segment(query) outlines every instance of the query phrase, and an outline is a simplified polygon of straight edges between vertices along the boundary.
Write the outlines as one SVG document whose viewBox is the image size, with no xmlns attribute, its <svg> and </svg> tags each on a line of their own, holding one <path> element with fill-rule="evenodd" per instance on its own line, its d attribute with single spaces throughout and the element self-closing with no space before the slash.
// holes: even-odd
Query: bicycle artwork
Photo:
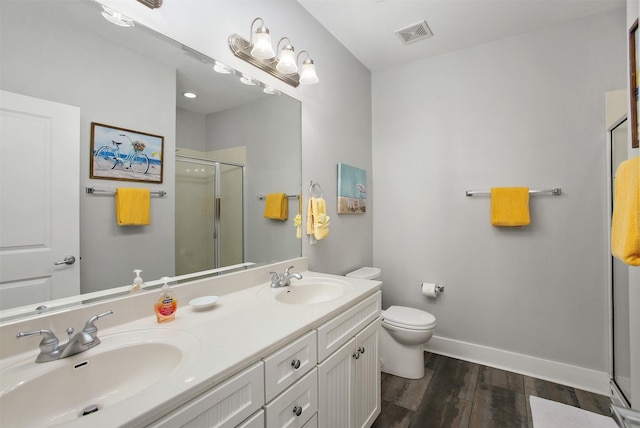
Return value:
<svg viewBox="0 0 640 428">
<path fill-rule="evenodd" d="M 164 137 L 97 123 L 93 122 L 92 126 L 91 169 L 90 177 L 98 179 L 150 182 L 162 183 L 163 176 L 162 171 L 162 158 Z"/>
</svg>

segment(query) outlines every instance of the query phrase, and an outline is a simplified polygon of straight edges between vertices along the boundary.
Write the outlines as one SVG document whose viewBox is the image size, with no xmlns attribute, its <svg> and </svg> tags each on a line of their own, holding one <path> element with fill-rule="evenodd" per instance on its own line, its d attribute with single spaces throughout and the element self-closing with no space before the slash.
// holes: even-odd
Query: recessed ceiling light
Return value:
<svg viewBox="0 0 640 428">
<path fill-rule="evenodd" d="M 274 95 L 280 95 L 281 93 L 280 91 L 268 85 L 266 85 L 263 90 L 263 91 L 265 94 Z"/>
<path fill-rule="evenodd" d="M 185 92 L 184 91 L 183 96 L 190 99 L 193 99 L 197 98 L 197 94 L 193 92 Z"/>
<path fill-rule="evenodd" d="M 134 25 L 133 20 L 103 5 L 102 16 L 110 22 L 116 25 L 124 27 L 133 27 Z"/>
</svg>

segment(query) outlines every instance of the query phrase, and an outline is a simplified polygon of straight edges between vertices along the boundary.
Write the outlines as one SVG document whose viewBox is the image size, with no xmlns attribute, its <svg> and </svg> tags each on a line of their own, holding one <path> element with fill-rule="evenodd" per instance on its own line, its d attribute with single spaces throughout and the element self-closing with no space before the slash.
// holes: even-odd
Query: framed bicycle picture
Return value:
<svg viewBox="0 0 640 428">
<path fill-rule="evenodd" d="M 132 130 L 91 122 L 91 147 L 90 178 L 99 179 L 160 183 L 163 183 L 163 155 L 164 137 Z"/>
</svg>

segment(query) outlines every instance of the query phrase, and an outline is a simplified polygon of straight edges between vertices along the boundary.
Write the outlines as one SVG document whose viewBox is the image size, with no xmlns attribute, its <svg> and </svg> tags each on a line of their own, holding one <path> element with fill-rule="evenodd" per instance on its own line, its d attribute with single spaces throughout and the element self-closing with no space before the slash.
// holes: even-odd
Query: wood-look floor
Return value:
<svg viewBox="0 0 640 428">
<path fill-rule="evenodd" d="M 418 380 L 409 380 L 382 373 L 382 404 L 381 413 L 372 428 L 507 428 L 516 427 L 533 428 L 529 399 L 530 395 L 555 401 L 600 414 L 609 415 L 609 397 L 526 376 L 469 362 L 425 352 L 425 376 Z"/>
</svg>

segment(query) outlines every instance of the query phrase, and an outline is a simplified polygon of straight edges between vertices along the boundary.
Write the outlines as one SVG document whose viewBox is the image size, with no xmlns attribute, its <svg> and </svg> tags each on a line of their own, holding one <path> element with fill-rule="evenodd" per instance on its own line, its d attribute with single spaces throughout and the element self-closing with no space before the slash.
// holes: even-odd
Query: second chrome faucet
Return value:
<svg viewBox="0 0 640 428">
<path fill-rule="evenodd" d="M 43 337 L 39 345 L 40 353 L 36 359 L 36 363 L 42 363 L 65 358 L 83 352 L 100 344 L 101 342 L 97 335 L 98 330 L 94 323 L 100 318 L 114 313 L 110 310 L 101 314 L 91 317 L 86 323 L 82 331 L 72 336 L 74 329 L 70 327 L 66 330 L 70 340 L 66 344 L 59 345 L 59 341 L 53 332 L 47 329 L 18 333 L 16 337 L 18 338 L 36 335 L 42 335 Z"/>
<path fill-rule="evenodd" d="M 283 274 L 279 274 L 275 272 L 268 272 L 268 274 L 272 275 L 271 280 L 271 288 L 277 288 L 291 285 L 290 284 L 290 279 L 295 278 L 299 280 L 302 279 L 302 275 L 298 273 L 289 271 L 295 266 L 291 266 L 285 270 Z"/>
</svg>

